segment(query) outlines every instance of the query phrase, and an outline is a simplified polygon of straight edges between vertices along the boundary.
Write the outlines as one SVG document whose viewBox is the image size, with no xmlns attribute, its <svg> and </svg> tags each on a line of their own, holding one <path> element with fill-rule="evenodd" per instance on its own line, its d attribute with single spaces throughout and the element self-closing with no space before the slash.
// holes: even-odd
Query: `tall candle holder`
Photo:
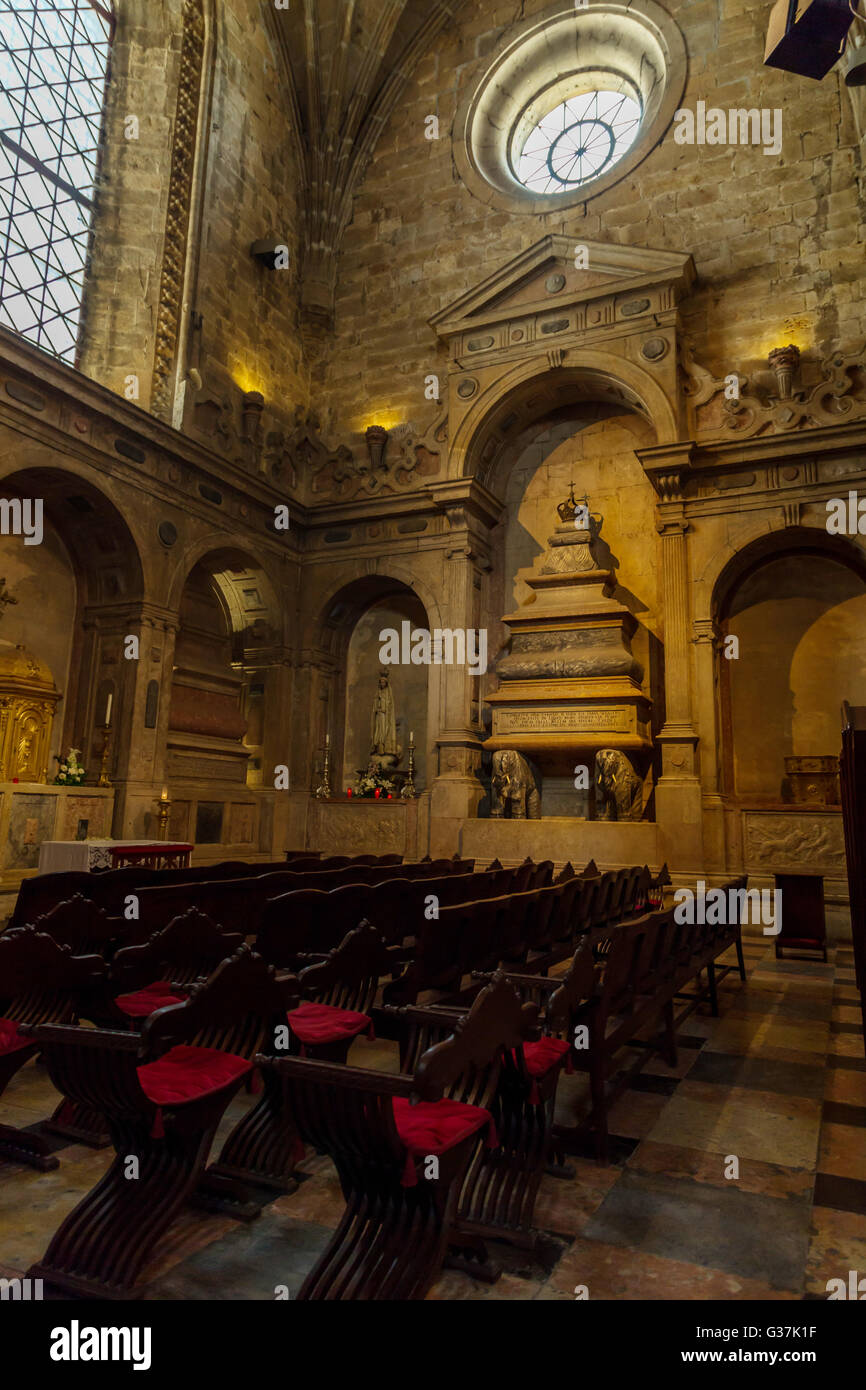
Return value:
<svg viewBox="0 0 866 1390">
<path fill-rule="evenodd" d="M 325 800 L 330 799 L 331 795 L 330 776 L 330 736 L 326 735 L 324 751 L 323 773 L 322 782 L 315 793 L 317 799 Z"/>
<path fill-rule="evenodd" d="M 401 791 L 401 797 L 404 799 L 417 799 L 417 791 L 415 787 L 415 749 L 414 742 L 410 741 L 408 753 L 408 769 L 407 778 Z"/>
<path fill-rule="evenodd" d="M 170 811 L 172 803 L 169 797 L 167 788 L 163 787 L 161 795 L 158 801 L 158 839 L 162 841 L 168 841 L 168 836 Z"/>
<path fill-rule="evenodd" d="M 97 786 L 101 788 L 106 788 L 112 785 L 108 776 L 108 770 L 111 740 L 111 731 L 110 726 L 106 724 L 101 730 L 103 737 L 103 744 L 100 773 L 98 779 Z"/>
</svg>

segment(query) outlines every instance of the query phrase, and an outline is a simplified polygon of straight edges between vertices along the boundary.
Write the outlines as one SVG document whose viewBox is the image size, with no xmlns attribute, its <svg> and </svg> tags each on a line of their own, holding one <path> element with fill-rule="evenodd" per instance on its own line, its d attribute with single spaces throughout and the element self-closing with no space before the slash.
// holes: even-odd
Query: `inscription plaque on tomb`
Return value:
<svg viewBox="0 0 866 1390">
<path fill-rule="evenodd" d="M 495 709 L 493 715 L 493 729 L 495 735 L 527 731 L 549 730 L 559 732 L 579 732 L 594 731 L 602 733 L 629 733 L 633 726 L 632 712 L 628 707 L 612 708 L 594 708 L 585 706 L 580 708 L 559 708 L 523 710 L 519 711 Z"/>
</svg>

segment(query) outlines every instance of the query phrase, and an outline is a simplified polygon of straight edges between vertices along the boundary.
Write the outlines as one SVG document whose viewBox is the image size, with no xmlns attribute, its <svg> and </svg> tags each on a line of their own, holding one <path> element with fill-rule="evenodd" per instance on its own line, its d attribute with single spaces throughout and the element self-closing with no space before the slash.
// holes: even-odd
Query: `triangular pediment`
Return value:
<svg viewBox="0 0 866 1390">
<path fill-rule="evenodd" d="M 557 305 L 577 302 L 664 285 L 673 286 L 676 300 L 689 292 L 697 277 L 691 254 L 622 246 L 551 234 L 519 254 L 478 285 L 430 318 L 430 324 L 440 336 L 448 337 L 455 333 L 502 321 L 516 315 L 532 314 L 555 309 Z M 577 246 L 586 247 L 586 268 L 579 268 L 575 263 Z"/>
</svg>

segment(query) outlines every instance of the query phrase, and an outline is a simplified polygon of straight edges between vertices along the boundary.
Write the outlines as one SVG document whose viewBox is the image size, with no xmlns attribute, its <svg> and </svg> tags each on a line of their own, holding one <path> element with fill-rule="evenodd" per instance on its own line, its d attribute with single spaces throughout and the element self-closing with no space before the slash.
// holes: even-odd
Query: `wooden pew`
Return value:
<svg viewBox="0 0 866 1390">
<path fill-rule="evenodd" d="M 0 1021 L 0 1096 L 20 1068 L 39 1051 L 38 1045 L 24 1029 L 40 1024 L 64 1024 L 74 1019 L 79 991 L 104 980 L 106 966 L 98 955 L 74 955 L 68 946 L 61 946 L 49 936 L 32 928 L 23 928 L 0 936 L 0 975 L 7 998 Z M 50 1144 L 37 1134 L 0 1122 L 0 1156 L 12 1162 L 23 1163 L 43 1171 L 57 1169 L 58 1161 L 51 1153 Z"/>
<path fill-rule="evenodd" d="M 302 970 L 296 980 L 302 999 L 285 1016 L 286 1027 L 263 1043 L 262 1052 L 274 1057 L 287 1053 L 343 1065 L 354 1040 L 364 1033 L 373 1036 L 370 1012 L 382 973 L 387 969 L 388 959 L 383 939 L 366 921 L 346 935 L 343 941 L 326 958 Z M 213 1197 L 209 1208 L 247 1219 L 258 1215 L 261 1203 L 255 1200 L 255 1188 L 292 1192 L 298 1185 L 292 1174 L 296 1164 L 304 1155 L 298 1134 L 292 1126 L 286 1098 L 286 1082 L 280 1073 L 266 1069 L 263 1074 L 264 1088 L 258 1103 L 240 1120 L 226 1140 L 217 1162 L 209 1169 L 201 1188 Z"/>
<path fill-rule="evenodd" d="M 158 1008 L 183 1002 L 194 983 L 210 975 L 221 962 L 235 953 L 243 943 L 243 935 L 224 931 L 198 910 L 192 909 L 174 920 L 144 943 L 123 948 L 116 953 L 111 965 L 109 984 L 111 995 L 104 1012 L 97 1018 L 92 1010 L 87 1016 L 107 1025 L 119 1023 L 132 1029 L 141 1028 L 145 1019 Z"/>
<path fill-rule="evenodd" d="M 497 1093 L 504 1050 L 520 1047 L 535 1025 L 535 1010 L 522 1004 L 504 980 L 498 979 L 479 994 L 468 1013 L 457 1021 L 452 1034 L 423 1053 L 410 1073 L 391 1074 L 298 1058 L 261 1058 L 261 1064 L 287 1080 L 292 1118 L 303 1140 L 330 1154 L 337 1168 L 347 1205 L 337 1232 L 300 1289 L 297 1300 L 422 1300 L 439 1271 L 454 1224 L 458 1197 L 479 1144 L 493 1139 L 490 1108 Z M 434 1181 L 426 1176 L 434 1161 L 439 1173 Z"/>
<path fill-rule="evenodd" d="M 147 1019 L 140 1035 L 118 1030 L 41 1025 L 32 1030 L 33 1041 L 42 1049 L 54 1085 L 83 1103 L 100 1107 L 106 1116 L 117 1156 L 108 1171 L 62 1222 L 43 1257 L 27 1276 L 44 1280 L 46 1289 L 80 1297 L 123 1299 L 140 1296 L 139 1280 L 156 1245 L 198 1185 L 219 1121 L 236 1092 L 253 1070 L 256 1053 L 297 997 L 291 981 L 278 982 L 272 969 L 244 946 L 204 982 L 193 986 L 185 1003 L 158 1010 Z M 130 1160 L 138 1164 L 138 1180 L 129 1180 Z"/>
<path fill-rule="evenodd" d="M 477 1149 L 465 1177 L 457 1203 L 457 1216 L 450 1233 L 447 1263 L 493 1283 L 502 1272 L 488 1251 L 487 1240 L 495 1237 L 525 1249 L 545 1263 L 553 1253 L 544 1235 L 533 1228 L 535 1203 L 550 1151 L 557 1083 L 561 1070 L 569 1061 L 569 1042 L 548 1035 L 538 1037 L 538 1027 L 527 1028 L 520 1045 L 504 1051 L 497 1087 L 491 1105 L 499 1143 Z M 435 1005 L 427 1008 L 409 1007 L 393 1011 L 398 1024 L 401 1048 L 401 1071 L 412 1071 L 426 1050 L 441 1040 L 456 1026 L 463 1012 Z M 538 1006 L 521 993 L 527 1021 L 538 1015 Z M 487 989 L 503 977 L 494 973 L 483 981 Z"/>
</svg>

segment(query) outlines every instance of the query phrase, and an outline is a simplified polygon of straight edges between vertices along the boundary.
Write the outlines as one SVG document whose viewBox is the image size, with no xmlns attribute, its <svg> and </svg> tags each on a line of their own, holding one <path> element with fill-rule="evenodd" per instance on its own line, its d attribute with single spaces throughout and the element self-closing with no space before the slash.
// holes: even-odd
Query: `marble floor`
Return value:
<svg viewBox="0 0 866 1390">
<path fill-rule="evenodd" d="M 588 1157 L 574 1159 L 575 1176 L 567 1181 L 545 1176 L 536 1212 L 536 1226 L 549 1235 L 545 1268 L 505 1244 L 494 1249 L 504 1271 L 493 1286 L 446 1268 L 428 1297 L 433 1300 L 500 1299 L 573 1300 L 581 1287 L 590 1298 L 619 1300 L 720 1299 L 798 1300 L 827 1298 L 827 1280 L 866 1272 L 866 1069 L 851 949 L 831 949 L 829 964 L 774 959 L 772 945 L 762 938 L 745 939 L 748 981 L 730 973 L 720 988 L 720 1018 L 700 1009 L 684 1024 L 676 1069 L 656 1058 L 636 1078 L 611 1112 L 612 1164 L 601 1168 Z M 343 1207 L 338 1181 L 328 1158 L 310 1157 L 298 1192 L 271 1202 L 251 1224 L 190 1209 L 162 1244 L 148 1274 L 147 1299 L 271 1300 L 279 1286 L 294 1294 L 330 1235 Z M 109 1154 L 58 1141 L 59 1170 L 45 1175 L 0 1162 L 0 1278 L 20 1275 L 41 1256 L 57 1224 L 104 1171 Z M 0 1102 L 0 1119 L 28 1127 L 52 1111 L 57 1100 L 43 1067 L 31 1062 L 16 1078 Z M 357 1042 L 351 1059 L 361 1065 L 396 1066 L 388 1044 Z M 566 1117 L 580 1082 L 563 1078 L 559 1108 Z M 232 1106 L 217 1143 L 250 1100 L 245 1095 Z"/>
</svg>

